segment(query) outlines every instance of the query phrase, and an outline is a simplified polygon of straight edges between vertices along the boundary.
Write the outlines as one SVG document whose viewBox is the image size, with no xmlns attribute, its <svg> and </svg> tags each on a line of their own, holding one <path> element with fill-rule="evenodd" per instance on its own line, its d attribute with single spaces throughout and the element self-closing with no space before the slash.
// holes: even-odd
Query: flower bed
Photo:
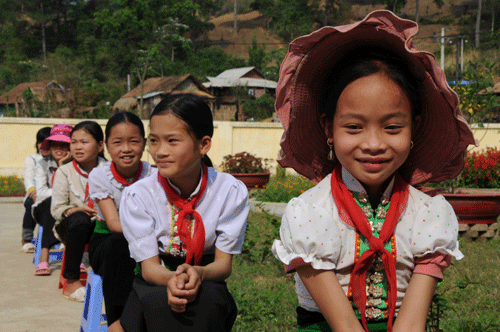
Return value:
<svg viewBox="0 0 500 332">
<path fill-rule="evenodd" d="M 21 179 L 16 176 L 0 176 L 0 197 L 21 197 L 25 195 L 25 190 L 24 186 L 23 179 Z"/>
</svg>

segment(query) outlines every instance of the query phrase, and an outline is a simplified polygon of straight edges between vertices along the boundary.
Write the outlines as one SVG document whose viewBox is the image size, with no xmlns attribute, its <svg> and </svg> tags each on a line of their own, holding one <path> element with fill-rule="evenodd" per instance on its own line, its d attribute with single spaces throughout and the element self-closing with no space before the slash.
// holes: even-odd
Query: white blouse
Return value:
<svg viewBox="0 0 500 332">
<path fill-rule="evenodd" d="M 288 266 L 295 259 L 300 258 L 315 269 L 333 270 L 347 295 L 351 272 L 354 266 L 356 233 L 355 228 L 345 223 L 340 217 L 332 196 L 330 183 L 331 173 L 317 185 L 289 202 L 283 215 L 280 232 L 281 240 L 275 240 L 272 249 L 276 258 Z M 398 311 L 413 272 L 416 258 L 438 252 L 451 255 L 458 259 L 464 258 L 458 247 L 458 221 L 450 204 L 441 195 L 430 197 L 410 185 L 408 202 L 405 210 L 399 219 L 395 229 L 396 252 L 397 294 L 396 310 Z M 319 309 L 303 284 L 297 273 L 295 281 L 300 306 L 310 311 L 319 311 Z M 366 192 L 361 184 L 343 168 L 342 176 L 347 188 L 355 192 Z"/>
<path fill-rule="evenodd" d="M 124 189 L 120 205 L 119 213 L 124 235 L 128 241 L 131 256 L 137 263 L 160 254 L 165 254 L 173 238 L 171 210 L 171 204 L 167 198 L 164 190 L 157 177 L 156 171 L 152 176 L 143 179 Z M 248 191 L 244 184 L 229 174 L 217 172 L 214 168 L 208 167 L 208 181 L 205 193 L 195 208 L 203 220 L 205 231 L 205 254 L 213 254 L 216 248 L 228 254 L 237 254 L 241 253 L 249 208 Z M 198 192 L 201 185 L 201 179 L 192 197 Z"/>
<path fill-rule="evenodd" d="M 112 199 L 118 211 L 123 190 L 126 186 L 117 181 L 113 175 L 110 168 L 111 160 L 105 163 L 103 167 L 93 169 L 90 173 L 88 177 L 90 198 L 94 201 L 104 199 L 108 197 Z M 142 179 L 151 175 L 152 171 L 151 165 L 147 162 L 142 161 L 142 172 L 139 179 Z M 105 220 L 101 212 L 98 204 L 94 205 L 97 210 L 97 217 L 101 220 Z M 132 178 L 126 180 L 132 180 Z"/>
</svg>

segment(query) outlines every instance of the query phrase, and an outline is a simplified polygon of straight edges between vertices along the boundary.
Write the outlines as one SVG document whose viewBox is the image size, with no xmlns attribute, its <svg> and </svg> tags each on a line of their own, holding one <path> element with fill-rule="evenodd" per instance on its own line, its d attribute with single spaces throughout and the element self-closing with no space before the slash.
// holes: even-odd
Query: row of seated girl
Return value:
<svg viewBox="0 0 500 332">
<path fill-rule="evenodd" d="M 44 186 L 37 186 L 37 195 L 33 209 L 35 220 L 44 227 L 41 262 L 36 268 L 35 275 L 49 275 L 48 254 L 50 247 L 60 240 L 65 244 L 66 256 L 64 276 L 67 280 L 63 293 L 66 298 L 82 302 L 86 292 L 79 279 L 80 270 L 85 268 L 81 263 L 85 244 L 89 243 L 89 258 L 92 269 L 103 278 L 103 291 L 109 331 L 143 331 L 183 330 L 188 327 L 193 331 L 230 331 L 236 317 L 236 305 L 224 281 L 231 274 L 232 256 L 241 252 L 249 207 L 248 192 L 245 186 L 230 175 L 217 172 L 206 155 L 210 149 L 213 132 L 212 114 L 207 104 L 196 95 L 182 94 L 166 98 L 155 109 L 150 118 L 149 150 L 157 168 L 141 160 L 146 144 L 143 122 L 132 112 L 119 112 L 108 120 L 105 131 L 105 139 L 98 124 L 92 121 L 84 121 L 73 127 L 59 124 L 53 127 L 43 146 L 51 152 L 51 157 L 38 165 Z M 111 158 L 108 162 L 101 158 L 104 144 Z"/>
<path fill-rule="evenodd" d="M 289 202 L 283 216 L 279 239 L 273 245 L 274 254 L 284 265 L 287 272 L 297 271 L 295 279 L 298 298 L 297 321 L 299 331 L 424 331 L 427 313 L 436 286 L 452 257 L 463 258 L 458 246 L 458 223 L 450 205 L 440 196 L 430 197 L 410 185 L 453 178 L 463 169 L 466 146 L 474 143 L 474 138 L 458 107 L 458 98 L 446 82 L 444 74 L 431 54 L 417 51 L 410 41 L 418 28 L 414 22 L 400 19 L 388 11 L 375 11 L 360 22 L 342 27 L 326 27 L 294 41 L 282 65 L 277 90 L 276 109 L 285 130 L 281 142 L 280 165 L 291 167 L 319 184 Z M 149 150 L 158 170 L 140 161 L 145 144 L 143 126 L 126 113 L 109 119 L 106 131 L 106 142 L 112 161 L 90 173 L 89 196 L 97 202 L 98 210 L 84 208 L 78 211 L 98 218 L 90 247 L 91 266 L 102 275 L 109 329 L 132 331 L 230 331 L 236 316 L 236 306 L 223 281 L 230 275 L 233 255 L 241 252 L 248 210 L 248 192 L 241 182 L 208 166 L 206 154 L 210 150 L 213 124 L 210 108 L 199 98 L 192 95 L 170 95 L 156 106 L 150 118 Z M 57 208 L 55 187 L 63 173 L 57 170 L 54 184 L 53 209 L 66 217 L 60 225 L 78 209 Z M 85 152 L 74 150 L 74 169 L 85 168 Z M 92 144 L 94 156 L 102 145 L 98 139 Z M 135 278 L 131 272 L 134 264 L 129 255 L 138 263 Z M 79 143 L 74 127 L 71 142 Z M 72 229 L 70 225 L 58 229 Z"/>
</svg>

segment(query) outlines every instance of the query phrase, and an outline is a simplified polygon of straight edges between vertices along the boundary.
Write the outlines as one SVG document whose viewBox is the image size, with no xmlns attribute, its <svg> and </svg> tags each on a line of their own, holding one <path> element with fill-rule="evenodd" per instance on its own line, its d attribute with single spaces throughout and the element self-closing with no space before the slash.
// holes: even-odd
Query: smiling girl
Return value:
<svg viewBox="0 0 500 332">
<path fill-rule="evenodd" d="M 70 150 L 74 161 L 59 168 L 54 177 L 54 186 L 51 208 L 51 212 L 56 221 L 55 232 L 66 246 L 65 259 L 65 267 L 63 276 L 66 280 L 63 289 L 63 296 L 73 301 L 83 302 L 85 294 L 85 288 L 80 281 L 80 271 L 86 268 L 81 262 L 85 246 L 88 242 L 93 231 L 95 224 L 92 219 L 96 216 L 96 210 L 89 196 L 88 175 L 94 167 L 102 167 L 106 161 L 101 157 L 103 149 L 103 133 L 101 128 L 95 121 L 84 121 L 77 124 L 71 132 Z"/>
<path fill-rule="evenodd" d="M 430 197 L 412 186 L 420 183 L 437 182 L 455 177 L 463 170 L 466 147 L 474 142 L 474 138 L 459 109 L 457 96 L 446 82 L 444 74 L 430 53 L 416 51 L 411 41 L 418 28 L 414 22 L 403 20 L 388 11 L 377 11 L 370 14 L 361 22 L 339 27 L 326 27 L 294 41 L 281 67 L 277 93 L 276 109 L 285 129 L 279 163 L 284 167 L 289 166 L 316 182 L 316 186 L 289 202 L 283 215 L 279 239 L 274 242 L 273 253 L 285 266 L 286 272 L 295 272 L 296 291 L 298 296 L 297 321 L 299 331 L 371 331 L 424 332 L 427 314 L 436 285 L 452 258 L 461 259 L 463 255 L 458 248 L 458 223 L 452 208 L 442 196 Z"/>
<path fill-rule="evenodd" d="M 105 131 L 106 137 L 106 147 L 112 162 L 107 162 L 103 167 L 94 169 L 89 176 L 89 183 L 90 197 L 97 205 L 97 215 L 96 226 L 89 244 L 89 253 L 90 263 L 94 271 L 103 278 L 103 290 L 107 322 L 109 331 L 123 331 L 119 321 L 126 301 L 132 289 L 132 285 L 136 263 L 130 256 L 127 242 L 123 235 L 122 227 L 119 217 L 120 200 L 124 189 L 133 183 L 151 174 L 151 167 L 149 163 L 141 161 L 146 141 L 143 122 L 134 114 L 129 112 L 120 112 L 111 117 L 107 123 Z"/>
<path fill-rule="evenodd" d="M 210 149 L 213 132 L 213 123 L 211 111 L 206 103 L 194 94 L 169 95 L 156 106 L 150 118 L 150 153 L 158 168 L 158 173 L 142 180 L 125 189 L 121 202 L 120 215 L 124 234 L 128 241 L 131 255 L 140 265 L 141 271 L 134 280 L 133 289 L 123 312 L 121 323 L 126 331 L 230 331 L 236 317 L 236 306 L 224 280 L 230 276 L 232 268 L 232 256 L 241 252 L 249 207 L 248 192 L 244 184 L 228 174 L 219 172 L 205 164 L 206 155 Z"/>
<path fill-rule="evenodd" d="M 71 125 L 61 124 L 56 124 L 51 128 L 49 137 L 44 140 L 41 148 L 50 151 L 50 157 L 46 160 L 42 159 L 37 162 L 35 173 L 36 195 L 35 203 L 33 205 L 33 215 L 36 222 L 42 226 L 45 230 L 42 235 L 42 249 L 39 258 L 40 262 L 35 269 L 35 275 L 43 276 L 52 274 L 48 262 L 50 248 L 59 242 L 52 231 L 56 221 L 51 214 L 50 208 L 53 191 L 53 181 L 56 170 L 71 160 L 71 155 L 69 150 L 70 134 L 73 128 Z"/>
</svg>

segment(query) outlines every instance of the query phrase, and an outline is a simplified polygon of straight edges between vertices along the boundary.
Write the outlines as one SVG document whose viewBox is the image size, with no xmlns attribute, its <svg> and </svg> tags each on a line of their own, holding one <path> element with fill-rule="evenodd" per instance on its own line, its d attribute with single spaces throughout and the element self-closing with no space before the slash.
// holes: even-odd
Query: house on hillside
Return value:
<svg viewBox="0 0 500 332">
<path fill-rule="evenodd" d="M 164 77 L 160 77 L 150 78 L 145 80 L 143 86 L 140 84 L 135 88 L 128 92 L 115 102 L 113 106 L 113 111 L 135 111 L 138 115 L 140 112 L 141 95 L 143 100 L 143 117 L 148 117 L 154 108 L 162 99 L 165 95 L 179 93 L 190 93 L 195 94 L 203 98 L 209 105 L 213 109 L 215 97 L 211 95 L 205 87 L 192 75 L 186 74 L 187 75 Z"/>
<path fill-rule="evenodd" d="M 270 94 L 274 99 L 277 85 L 277 82 L 266 79 L 263 74 L 254 67 L 245 67 L 226 70 L 215 77 L 207 77 L 208 82 L 202 84 L 216 97 L 215 103 L 214 116 L 215 120 L 231 120 L 233 119 L 240 120 L 245 117 L 240 111 L 240 106 L 242 101 L 252 98 L 258 98 L 265 94 Z"/>
<path fill-rule="evenodd" d="M 0 110 L 15 110 L 16 116 L 29 116 L 29 109 L 36 109 L 37 102 L 52 105 L 56 108 L 67 101 L 69 89 L 68 91 L 61 85 L 55 81 L 45 81 L 43 82 L 37 82 L 21 83 L 6 93 L 0 96 Z"/>
</svg>

